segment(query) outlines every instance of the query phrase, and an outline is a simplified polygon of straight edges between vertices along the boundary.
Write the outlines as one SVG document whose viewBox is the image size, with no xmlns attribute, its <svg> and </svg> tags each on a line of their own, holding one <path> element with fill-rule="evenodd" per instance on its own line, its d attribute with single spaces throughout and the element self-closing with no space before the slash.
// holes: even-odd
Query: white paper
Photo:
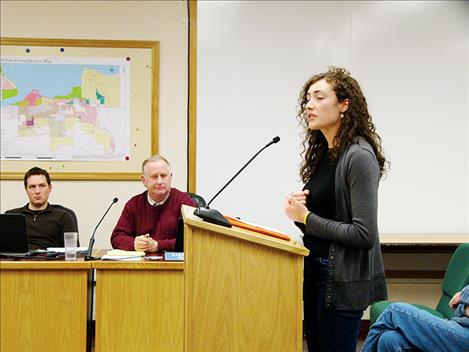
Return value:
<svg viewBox="0 0 469 352">
<path fill-rule="evenodd" d="M 47 250 L 48 252 L 65 253 L 65 248 L 63 247 L 48 247 Z M 77 247 L 77 252 L 86 252 L 88 251 L 88 247 Z"/>
<path fill-rule="evenodd" d="M 120 261 L 142 261 L 144 257 L 140 256 L 125 256 L 109 255 L 105 255 L 101 257 L 101 260 Z"/>
</svg>

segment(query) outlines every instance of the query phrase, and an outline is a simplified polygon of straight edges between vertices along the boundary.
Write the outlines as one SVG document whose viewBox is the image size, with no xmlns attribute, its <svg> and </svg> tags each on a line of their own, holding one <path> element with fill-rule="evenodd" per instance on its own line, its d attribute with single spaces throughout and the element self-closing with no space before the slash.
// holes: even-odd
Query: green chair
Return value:
<svg viewBox="0 0 469 352">
<path fill-rule="evenodd" d="M 424 305 L 414 304 L 412 305 L 427 311 L 440 318 L 449 319 L 454 316 L 454 311 L 447 305 L 455 293 L 459 291 L 464 287 L 469 284 L 469 243 L 462 243 L 456 250 L 452 256 L 447 268 L 442 285 L 442 294 L 435 310 Z M 371 323 L 375 322 L 380 314 L 391 304 L 396 302 L 386 301 L 382 301 L 371 305 L 370 316 Z"/>
</svg>

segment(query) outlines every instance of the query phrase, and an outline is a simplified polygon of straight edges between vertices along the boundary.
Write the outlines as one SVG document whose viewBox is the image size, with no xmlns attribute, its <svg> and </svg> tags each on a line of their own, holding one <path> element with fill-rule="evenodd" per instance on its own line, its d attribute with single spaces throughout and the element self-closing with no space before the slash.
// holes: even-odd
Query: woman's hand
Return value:
<svg viewBox="0 0 469 352">
<path fill-rule="evenodd" d="M 299 192 L 293 192 L 288 195 L 285 200 L 284 205 L 285 214 L 293 221 L 302 222 L 304 221 L 305 217 L 308 213 L 308 209 L 306 207 L 306 198 L 310 191 L 306 190 Z"/>
</svg>

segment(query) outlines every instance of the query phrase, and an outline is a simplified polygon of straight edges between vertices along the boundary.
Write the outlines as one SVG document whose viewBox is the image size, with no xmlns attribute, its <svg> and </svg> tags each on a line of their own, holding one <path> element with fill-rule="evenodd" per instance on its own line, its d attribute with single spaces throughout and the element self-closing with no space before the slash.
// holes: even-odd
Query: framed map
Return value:
<svg viewBox="0 0 469 352">
<path fill-rule="evenodd" d="M 1 81 L 0 102 L 1 152 L 1 179 L 20 179 L 30 167 L 37 166 L 47 169 L 54 179 L 135 179 L 139 176 L 141 162 L 150 155 L 157 153 L 158 125 L 158 78 L 159 42 L 132 41 L 66 40 L 15 38 L 1 38 L 1 54 L 0 75 Z"/>
</svg>

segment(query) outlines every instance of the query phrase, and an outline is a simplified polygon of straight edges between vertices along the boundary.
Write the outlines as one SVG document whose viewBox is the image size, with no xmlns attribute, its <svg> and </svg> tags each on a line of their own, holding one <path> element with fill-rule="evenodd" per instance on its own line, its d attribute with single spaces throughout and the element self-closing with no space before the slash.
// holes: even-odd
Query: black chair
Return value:
<svg viewBox="0 0 469 352">
<path fill-rule="evenodd" d="M 184 250 L 184 223 L 182 217 L 180 217 L 177 222 L 177 229 L 175 245 L 174 251 L 177 252 L 183 252 Z M 201 198 L 201 196 L 191 192 L 187 192 L 187 193 L 195 203 L 197 208 L 198 207 L 204 207 L 206 206 L 206 202 L 202 196 Z"/>
<path fill-rule="evenodd" d="M 72 219 L 78 233 L 78 220 L 76 215 L 74 211 L 71 209 L 58 204 L 51 204 L 51 207 L 62 210 L 66 212 L 71 215 Z M 80 246 L 79 237 L 78 235 L 77 240 L 77 246 Z"/>
<path fill-rule="evenodd" d="M 192 199 L 196 204 L 197 207 L 206 207 L 206 202 L 203 197 L 197 194 L 191 192 L 187 192 L 187 193 Z"/>
</svg>

